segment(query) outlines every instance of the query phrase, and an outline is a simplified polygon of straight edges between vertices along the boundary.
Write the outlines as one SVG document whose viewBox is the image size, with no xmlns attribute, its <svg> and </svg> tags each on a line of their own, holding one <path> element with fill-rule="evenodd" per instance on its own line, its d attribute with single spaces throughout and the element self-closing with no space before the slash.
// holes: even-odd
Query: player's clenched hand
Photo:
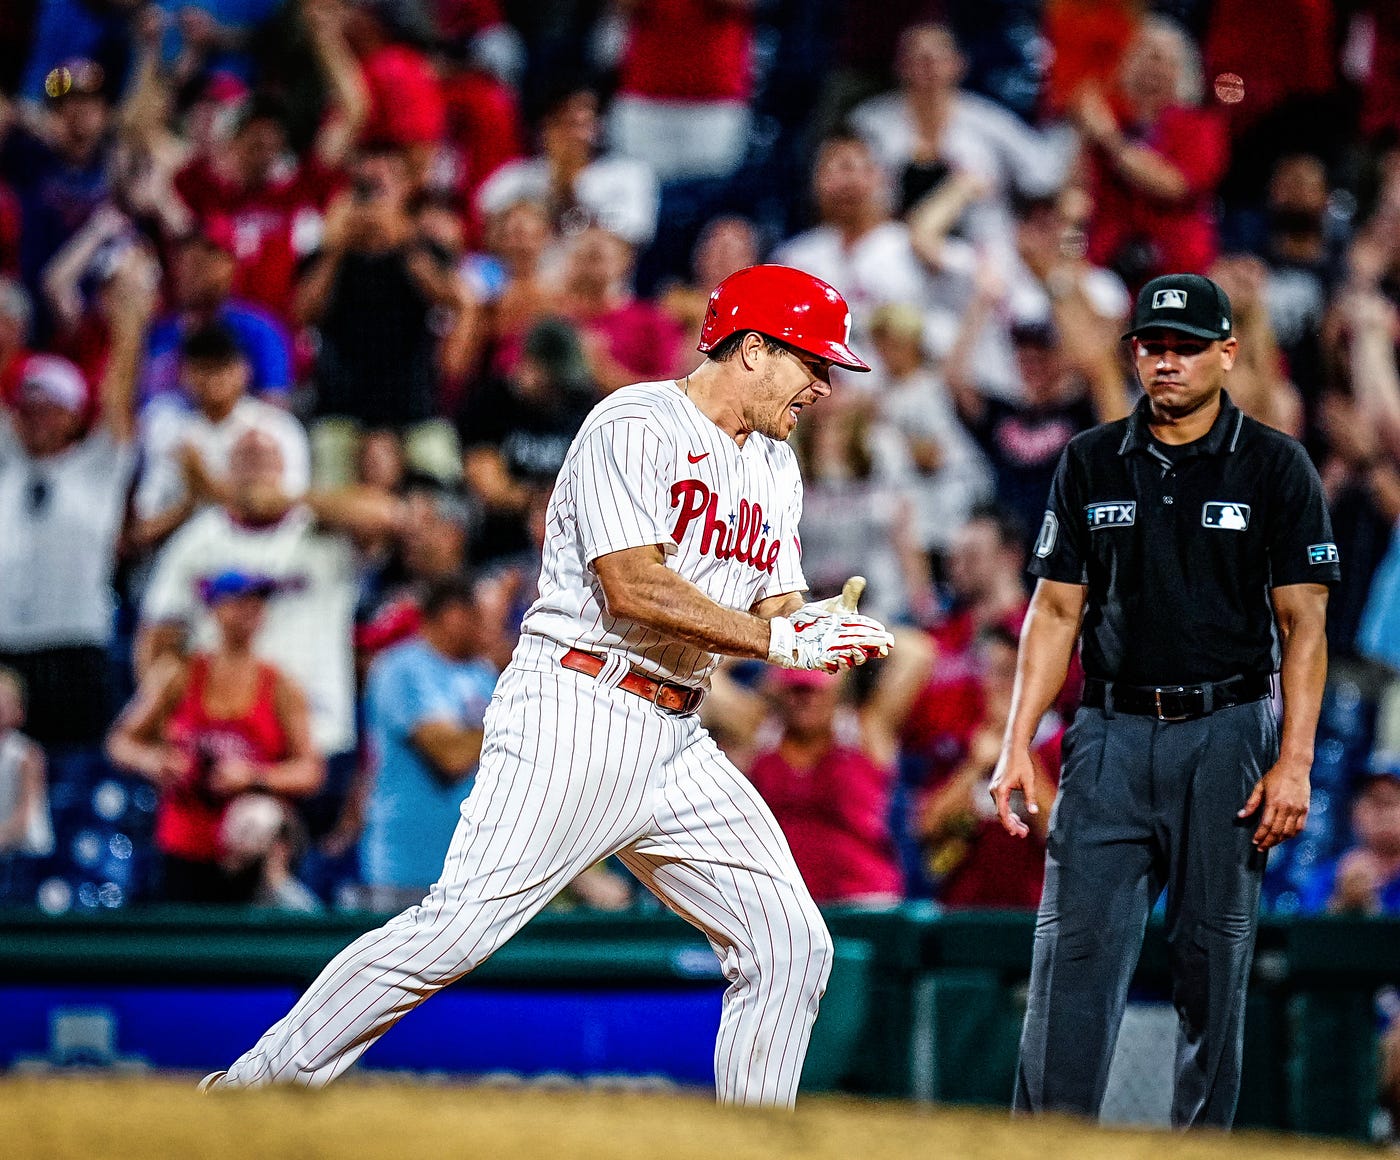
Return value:
<svg viewBox="0 0 1400 1160">
<path fill-rule="evenodd" d="M 1029 752 L 1024 748 L 1004 745 L 994 770 L 990 790 L 1002 826 L 1013 836 L 1024 839 L 1029 833 L 1029 826 L 1011 809 L 1011 795 L 1016 790 L 1021 790 L 1029 812 L 1038 814 L 1039 808 L 1034 794 L 1035 768 Z"/>
</svg>

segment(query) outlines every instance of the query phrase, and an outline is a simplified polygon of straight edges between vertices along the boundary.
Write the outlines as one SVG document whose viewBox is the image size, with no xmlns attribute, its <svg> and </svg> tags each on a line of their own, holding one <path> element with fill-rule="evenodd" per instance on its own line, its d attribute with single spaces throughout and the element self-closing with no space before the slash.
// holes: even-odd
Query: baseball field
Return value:
<svg viewBox="0 0 1400 1160">
<path fill-rule="evenodd" d="M 1012 1121 L 1002 1112 L 919 1108 L 905 1104 L 833 1098 L 808 1098 L 796 1114 L 715 1108 L 704 1096 L 348 1080 L 320 1093 L 283 1090 L 198 1096 L 190 1079 L 12 1079 L 0 1083 L 0 1153 L 11 1160 L 223 1160 L 345 1160 L 356 1157 L 469 1157 L 562 1160 L 839 1160 L 924 1157 L 946 1160 L 1249 1160 L 1328 1160 L 1376 1154 L 1372 1148 L 1263 1133 L 1173 1135 L 1102 1130 L 1063 1120 Z"/>
</svg>

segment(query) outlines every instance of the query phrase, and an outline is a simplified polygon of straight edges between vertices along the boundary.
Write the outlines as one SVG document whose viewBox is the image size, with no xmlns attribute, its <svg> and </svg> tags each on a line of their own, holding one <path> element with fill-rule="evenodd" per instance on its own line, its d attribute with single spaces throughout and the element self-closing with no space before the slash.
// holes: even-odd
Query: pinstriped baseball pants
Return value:
<svg viewBox="0 0 1400 1160">
<path fill-rule="evenodd" d="M 645 886 L 707 936 L 728 979 L 715 1052 L 716 1089 L 721 1103 L 793 1106 L 811 1028 L 831 967 L 832 943 L 773 816 L 744 776 L 726 759 L 694 717 L 668 716 L 637 696 L 613 687 L 626 671 L 616 659 L 595 679 L 559 668 L 550 649 L 535 648 L 534 664 L 515 662 L 503 674 L 487 718 L 482 760 L 438 881 L 423 901 L 351 944 L 330 963 L 290 1012 L 233 1065 L 218 1087 L 250 1087 L 282 1082 L 314 1087 L 330 1083 L 410 1009 L 486 960 L 580 872 L 614 852 Z"/>
</svg>

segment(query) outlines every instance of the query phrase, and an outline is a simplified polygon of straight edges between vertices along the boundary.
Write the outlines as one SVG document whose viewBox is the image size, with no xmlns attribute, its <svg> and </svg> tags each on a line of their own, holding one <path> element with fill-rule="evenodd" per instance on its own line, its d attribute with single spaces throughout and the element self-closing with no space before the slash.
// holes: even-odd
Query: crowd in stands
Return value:
<svg viewBox="0 0 1400 1160">
<path fill-rule="evenodd" d="M 1383 0 L 1272 0 L 1262 23 L 1253 0 L 280 0 L 10 0 L 0 11 L 0 902 L 59 912 L 165 901 L 391 909 L 416 901 L 436 875 L 478 759 L 491 694 L 537 586 L 545 500 L 570 441 L 593 403 L 624 384 L 686 374 L 710 287 L 761 259 L 803 267 L 844 292 L 871 376 L 843 375 L 792 437 L 806 479 L 802 566 L 818 598 L 857 572 L 870 578 L 865 609 L 898 627 L 889 660 L 842 678 L 724 665 L 704 711 L 718 741 L 772 806 L 819 903 L 878 907 L 916 897 L 954 907 L 1035 907 L 1063 734 L 1078 702 L 1076 675 L 1035 741 L 1042 807 L 1025 842 L 1000 830 L 985 792 L 1001 741 L 1028 588 L 1024 565 L 1059 456 L 1076 432 L 1128 414 L 1140 397 L 1119 339 L 1135 290 L 1163 271 L 1209 272 L 1231 295 L 1242 353 L 1228 387 L 1244 411 L 1304 441 L 1327 486 L 1345 576 L 1329 606 L 1331 665 L 1306 832 L 1271 858 L 1265 905 L 1277 912 L 1400 913 L 1400 8 Z M 579 878 L 560 904 L 609 908 L 643 904 L 632 881 L 605 863 Z"/>
</svg>

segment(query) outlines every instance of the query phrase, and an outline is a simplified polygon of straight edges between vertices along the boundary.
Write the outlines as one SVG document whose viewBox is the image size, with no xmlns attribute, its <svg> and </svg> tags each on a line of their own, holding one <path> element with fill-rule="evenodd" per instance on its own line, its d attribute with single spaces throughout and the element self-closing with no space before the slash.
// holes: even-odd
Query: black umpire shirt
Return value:
<svg viewBox="0 0 1400 1160">
<path fill-rule="evenodd" d="M 1082 635 L 1082 664 L 1087 676 L 1134 685 L 1187 685 L 1276 671 L 1280 665 L 1269 589 L 1299 583 L 1336 583 L 1340 578 L 1339 560 L 1319 477 L 1300 443 L 1246 416 L 1222 393 L 1220 414 L 1205 437 L 1175 448 L 1158 442 L 1150 435 L 1147 397 L 1125 418 L 1075 436 L 1061 458 L 1030 566 L 1034 576 L 1088 587 Z"/>
</svg>

